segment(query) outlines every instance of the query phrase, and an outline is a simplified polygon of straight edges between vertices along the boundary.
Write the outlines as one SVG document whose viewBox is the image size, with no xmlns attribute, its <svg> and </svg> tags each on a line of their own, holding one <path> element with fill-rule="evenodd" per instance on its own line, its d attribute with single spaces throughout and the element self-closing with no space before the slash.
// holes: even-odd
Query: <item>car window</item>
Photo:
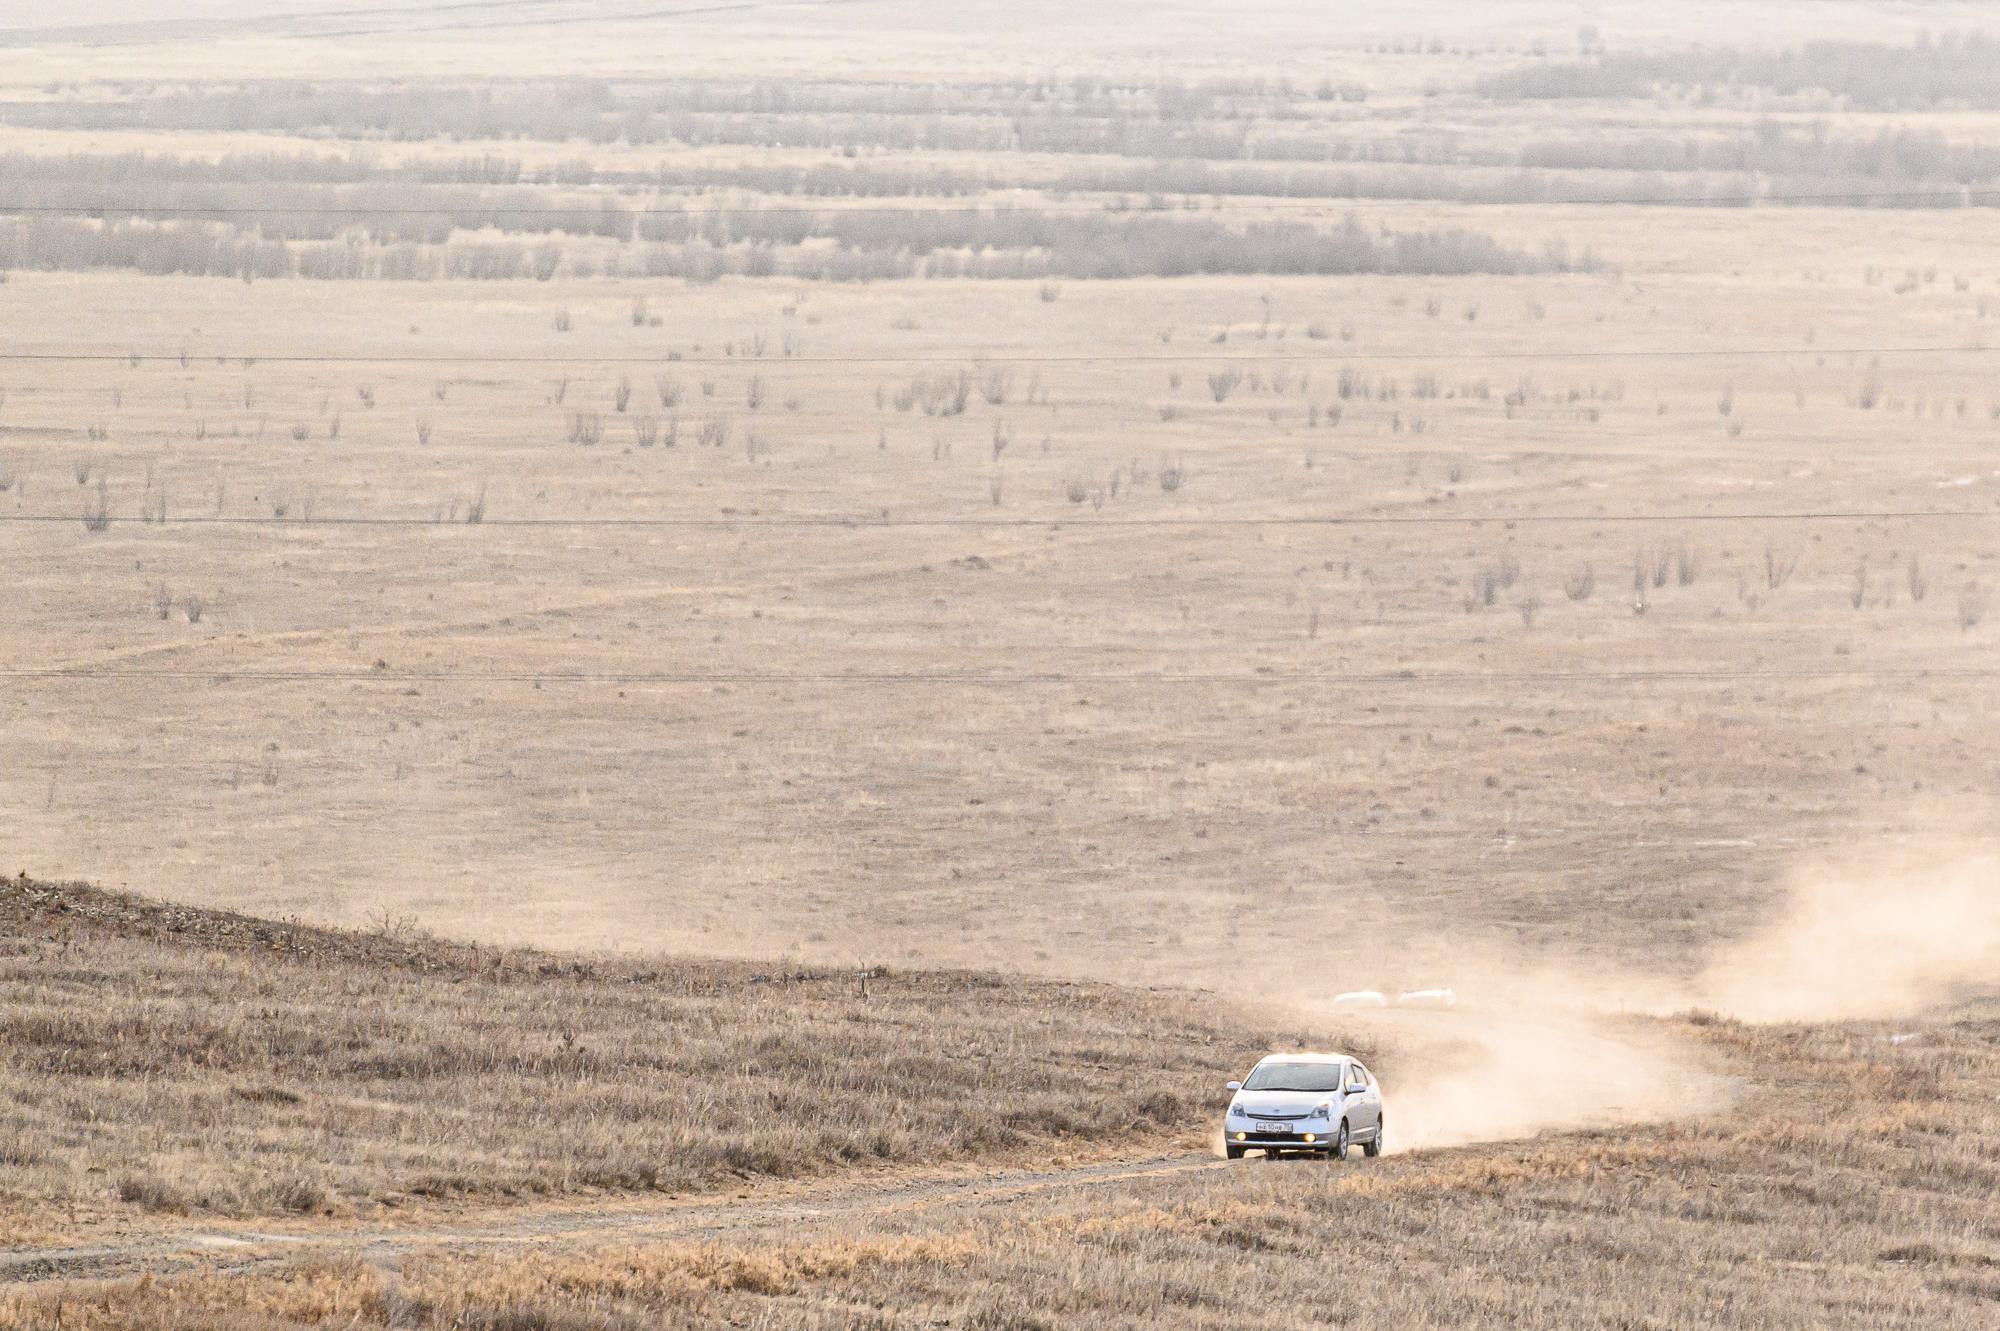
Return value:
<svg viewBox="0 0 2000 1331">
<path fill-rule="evenodd" d="M 1357 1062 L 1352 1065 L 1352 1082 L 1358 1082 L 1364 1085 L 1372 1085 L 1372 1080 L 1365 1067 Z"/>
<path fill-rule="evenodd" d="M 1260 1063 L 1244 1082 L 1244 1088 L 1253 1091 L 1285 1091 L 1324 1092 L 1340 1090 L 1344 1085 L 1341 1065 L 1332 1063 L 1311 1063 L 1276 1061 Z"/>
</svg>

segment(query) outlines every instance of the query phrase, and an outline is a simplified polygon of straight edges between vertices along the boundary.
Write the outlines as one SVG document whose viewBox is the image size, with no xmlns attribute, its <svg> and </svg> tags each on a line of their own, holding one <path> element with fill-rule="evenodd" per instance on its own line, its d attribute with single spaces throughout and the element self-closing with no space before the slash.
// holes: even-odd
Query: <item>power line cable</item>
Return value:
<svg viewBox="0 0 2000 1331">
<path fill-rule="evenodd" d="M 803 204 L 616 207 L 598 199 L 569 205 L 483 205 L 475 201 L 403 206 L 256 205 L 40 204 L 0 202 L 0 215 L 44 215 L 93 217 L 137 216 L 400 217 L 460 213 L 512 217 L 693 217 L 738 218 L 761 215 L 1014 216 L 1080 216 L 1201 215 L 1225 211 L 1351 211 L 1439 204 L 1472 208 L 1581 206 L 1746 207 L 1761 204 L 1861 203 L 1935 201 L 1969 207 L 2000 200 L 2000 189 L 1951 189 L 1711 196 L 1613 196 L 1506 201 L 1412 197 L 1314 198 L 1280 197 L 1265 199 L 1242 195 L 1187 195 L 1208 201 L 1195 207 L 1186 202 L 1121 203 L 1102 201 L 1011 203 L 1001 199 L 979 204 Z M 562 188 L 558 185 L 440 185 L 425 183 L 431 188 Z M 407 182 L 332 182 L 319 188 L 368 188 Z M 190 181 L 189 188 L 214 188 L 262 182 Z"/>
<path fill-rule="evenodd" d="M 217 667 L 204 670 L 78 666 L 0 668 L 0 678 L 26 680 L 324 682 L 623 685 L 955 685 L 1004 688 L 1088 685 L 1182 686 L 1248 686 L 1301 685 L 1356 686 L 1518 684 L 1550 683 L 1572 685 L 1660 682 L 1709 682 L 1986 680 L 2000 678 L 2000 668 L 1929 667 L 1904 669 L 1676 670 L 1429 672 L 1414 671 L 1350 672 L 1309 671 L 1166 673 L 1136 672 L 814 672 L 666 671 L 623 672 L 398 670 L 394 669 L 274 669 Z"/>
<path fill-rule="evenodd" d="M 1503 362 L 1560 360 L 1761 359 L 1804 357 L 1992 355 L 2000 346 L 1901 346 L 1696 348 L 1587 348 L 1540 351 L 1329 352 L 1242 355 L 1195 352 L 1165 354 L 1073 353 L 1026 354 L 973 350 L 943 355 L 838 355 L 761 357 L 684 355 L 536 355 L 462 353 L 440 354 L 340 354 L 208 352 L 139 353 L 0 351 L 0 361 L 20 363 L 82 363 L 241 362 L 246 369 L 258 364 L 468 365 L 473 364 L 619 365 L 728 365 L 765 369 L 802 365 L 1144 364 L 1228 363 Z"/>
<path fill-rule="evenodd" d="M 1142 529 L 1607 525 L 1667 523 L 1834 522 L 1901 520 L 2000 519 L 2000 506 L 1990 509 L 1773 510 L 1742 512 L 1479 514 L 1318 514 L 1261 516 L 1051 517 L 1035 518 L 873 517 L 857 515 L 642 515 L 599 517 L 481 517 L 477 522 L 414 516 L 318 515 L 307 517 L 248 515 L 196 515 L 124 519 L 119 525 L 160 526 L 314 528 L 480 527 L 536 529 L 819 528 L 855 531 L 958 528 L 1002 530 L 1055 528 Z M 75 525 L 78 514 L 0 514 L 0 525 Z"/>
</svg>

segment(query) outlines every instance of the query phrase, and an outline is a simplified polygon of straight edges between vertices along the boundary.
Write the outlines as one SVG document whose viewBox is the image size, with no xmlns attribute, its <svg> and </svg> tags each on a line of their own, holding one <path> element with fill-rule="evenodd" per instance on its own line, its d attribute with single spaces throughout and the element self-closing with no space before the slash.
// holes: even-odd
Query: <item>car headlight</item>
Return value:
<svg viewBox="0 0 2000 1331">
<path fill-rule="evenodd" d="M 1331 1107 L 1330 1102 L 1322 1102 L 1310 1112 L 1309 1118 L 1325 1120 L 1330 1117 Z"/>
<path fill-rule="evenodd" d="M 1228 1111 L 1229 1116 L 1234 1117 L 1248 1117 L 1248 1111 L 1241 1103 L 1232 1103 Z"/>
</svg>

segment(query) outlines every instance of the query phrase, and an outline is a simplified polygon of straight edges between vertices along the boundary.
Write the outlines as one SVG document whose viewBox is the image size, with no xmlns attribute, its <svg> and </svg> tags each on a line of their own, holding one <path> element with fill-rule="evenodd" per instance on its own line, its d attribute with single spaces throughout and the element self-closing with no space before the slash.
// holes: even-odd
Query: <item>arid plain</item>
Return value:
<svg viewBox="0 0 2000 1331">
<path fill-rule="evenodd" d="M 774 6 L 664 14 L 554 3 L 450 10 L 211 12 L 8 32 L 0 55 L 0 502 L 0 868 L 13 873 L 6 1190 L 37 1242 L 258 1222 L 364 1224 L 385 1205 L 443 1212 L 764 1180 L 1125 1159 L 1133 1124 L 1198 1153 L 1215 1110 L 1200 1093 L 1268 1040 L 1352 1039 L 1424 1092 L 1401 1182 L 1303 1183 L 1329 1209 L 1360 1188 L 1385 1234 L 1457 1233 L 1499 1265 L 1454 1303 L 1357 1296 L 1388 1325 L 1647 1323 L 1657 1288 L 1550 1302 L 1498 1272 L 1551 1214 L 1592 1214 L 1606 1242 L 1729 1267 L 1713 1287 L 1750 1299 L 1730 1205 L 1677 1190 L 1709 1148 L 1690 1095 L 1733 1106 L 1723 1156 L 1761 1198 L 1756 1241 L 1852 1223 L 1867 1171 L 1893 1163 L 1905 1194 L 1854 1230 L 1830 1290 L 1890 1325 L 1978 1325 L 2000 1239 L 1968 1200 L 1991 1182 L 1991 982 L 2000 504 L 2000 252 L 1991 244 L 2000 108 L 1973 8 L 1852 4 L 1713 7 L 1415 6 L 1278 6 L 1246 26 L 1214 7 Z M 673 1307 L 785 1326 L 944 1316 L 982 1327 L 1137 1323 L 1170 1268 L 1186 1325 L 1237 1325 L 1222 1249 L 1271 1261 L 1287 1177 L 1200 1167 L 1146 1183 L 1092 1181 L 1002 1245 L 973 1221 L 802 1256 L 751 1272 L 626 1256 L 631 1279 L 450 1270 L 408 1311 L 340 1253 L 313 1278 L 364 1325 L 652 1326 Z M 782 1105 L 795 1073 L 860 1094 L 731 1155 L 702 1140 L 707 1090 L 776 1009 L 798 1023 L 742 1084 Z M 342 967 L 280 1006 L 309 1029 L 357 994 L 421 1054 L 394 1068 L 240 1026 L 287 993 L 318 926 Z M 204 981 L 216 928 L 67 913 L 42 894 L 65 878 L 272 920 L 269 952 Z M 311 1322 L 236 1271 L 189 1289 L 177 1323 L 121 1286 L 91 1295 L 101 1325 Z M 1342 988 L 1458 986 L 1462 1027 L 1335 1018 L 1324 1001 Z M 163 1096 L 147 1156 L 49 1110 L 96 1077 L 112 1124 L 147 1120 L 132 1074 Z M 1476 1129 L 1478 1079 L 1543 1058 L 1555 1091 L 1514 1120 Z M 1715 1315 L 1740 1326 L 1838 1322 L 1802 1279 Z M 1080 1304 L 1082 1234 L 1115 1233 L 1131 1290 Z M 1915 1162 L 1807 1127 L 1830 1112 L 1910 1129 Z M 972 1145 L 925 1118 L 925 1089 L 983 1107 Z M 1601 1209 L 1611 1186 L 1675 1218 L 1641 1240 Z M 856 1023 L 847 1073 L 806 1052 L 817 1022 Z M 518 1149 L 530 1105 L 569 1124 L 565 1150 Z M 463 1035 L 463 1014 L 490 1000 L 526 1033 Z M 1860 1113 L 1869 1068 L 1912 1083 Z M 973 1293 L 926 1282 L 980 1252 Z M 649 1008 L 640 974 L 704 996 Z M 942 1072 L 957 1040 L 983 1051 L 978 1076 Z M 89 991 L 132 1018 L 74 1024 Z M 901 1061 L 904 1015 L 932 1066 Z M 686 1065 L 647 1053 L 661 1021 Z M 179 1054 L 122 1063 L 128 1038 Z M 871 1137 L 865 1086 L 894 1124 Z M 508 1298 L 550 1320 L 497 1321 Z"/>
</svg>

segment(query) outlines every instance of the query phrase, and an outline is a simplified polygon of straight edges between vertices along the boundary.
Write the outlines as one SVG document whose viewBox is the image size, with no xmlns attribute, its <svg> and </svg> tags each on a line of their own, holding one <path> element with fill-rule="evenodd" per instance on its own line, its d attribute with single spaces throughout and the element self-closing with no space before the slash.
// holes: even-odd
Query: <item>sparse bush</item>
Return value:
<svg viewBox="0 0 2000 1331">
<path fill-rule="evenodd" d="M 185 618 L 189 624 L 198 624 L 202 619 L 205 609 L 205 601 L 201 596 L 194 594 L 188 594 L 182 598 L 182 605 Z"/>
<path fill-rule="evenodd" d="M 1973 581 L 1960 590 L 1957 607 L 1957 621 L 1962 631 L 1970 631 L 1982 622 L 1988 610 L 1988 595 L 1984 587 Z"/>
<path fill-rule="evenodd" d="M 1565 578 L 1564 583 L 1565 596 L 1572 601 L 1582 601 L 1587 599 L 1594 593 L 1596 578 L 1594 567 L 1587 563 L 1574 568 Z"/>
<path fill-rule="evenodd" d="M 1796 568 L 1799 556 L 1796 552 L 1781 555 L 1774 547 L 1766 546 L 1764 553 L 1765 582 L 1768 589 L 1775 590 L 1783 587 L 1791 578 Z"/>
<path fill-rule="evenodd" d="M 682 398 L 682 389 L 677 380 L 666 376 L 660 376 L 655 378 L 655 387 L 661 409 L 670 410 L 677 408 Z"/>
<path fill-rule="evenodd" d="M 1209 372 L 1207 380 L 1213 401 L 1219 404 L 1225 402 L 1242 383 L 1244 378 L 1244 372 L 1238 367 L 1232 366 L 1222 370 Z"/>
<path fill-rule="evenodd" d="M 699 429 L 698 436 L 699 443 L 704 446 L 720 448 L 726 446 L 730 431 L 730 424 L 727 418 L 719 415 L 711 415 L 704 419 Z"/>
<path fill-rule="evenodd" d="M 433 429 L 433 423 L 429 417 L 419 417 L 415 423 L 415 430 L 417 441 L 420 446 L 427 446 L 431 441 Z"/>
<path fill-rule="evenodd" d="M 103 478 L 99 476 L 94 494 L 86 500 L 83 510 L 82 521 L 86 531 L 100 533 L 107 530 L 112 520 L 107 486 Z"/>
<path fill-rule="evenodd" d="M 766 386 L 761 376 L 753 374 L 746 385 L 745 396 L 747 408 L 752 411 L 758 411 L 766 400 Z"/>
<path fill-rule="evenodd" d="M 619 414 L 625 413 L 629 406 L 632 394 L 632 387 L 629 376 L 621 375 L 614 388 L 613 399 L 614 411 Z"/>
<path fill-rule="evenodd" d="M 1011 391 L 1014 373 L 1010 367 L 1000 366 L 988 366 L 983 373 L 980 386 L 981 397 L 990 405 L 1005 405 Z"/>
<path fill-rule="evenodd" d="M 1158 474 L 1158 483 L 1162 491 L 1169 494 L 1176 493 L 1185 484 L 1188 474 L 1184 463 L 1178 459 L 1170 460 L 1162 458 Z"/>
<path fill-rule="evenodd" d="M 1484 607 L 1491 607 L 1496 604 L 1500 585 L 1499 575 L 1495 569 L 1487 568 L 1478 571 L 1474 576 L 1472 587 L 1465 600 L 1465 607 L 1468 612 Z"/>
<path fill-rule="evenodd" d="M 173 599 L 169 589 L 165 583 L 160 583 L 154 588 L 153 603 L 154 609 L 157 618 L 163 621 L 169 618 L 173 607 Z"/>
<path fill-rule="evenodd" d="M 552 318 L 551 325 L 554 331 L 565 334 L 571 331 L 573 324 L 571 312 L 565 307 L 557 311 Z"/>
<path fill-rule="evenodd" d="M 656 419 L 650 416 L 640 416 L 631 421 L 635 445 L 642 448 L 651 448 L 656 444 L 659 436 L 659 425 Z"/>
<path fill-rule="evenodd" d="M 1912 555 L 1907 563 L 1906 576 L 1908 592 L 1912 602 L 1922 602 L 1928 591 L 1928 581 L 1917 555 Z"/>
<path fill-rule="evenodd" d="M 949 417 L 963 414 L 968 404 L 972 388 L 972 381 L 968 372 L 962 371 L 932 375 L 920 375 L 912 381 L 910 392 L 913 401 L 921 407 L 926 416 Z"/>
<path fill-rule="evenodd" d="M 184 1192 L 163 1180 L 150 1175 L 129 1175 L 120 1179 L 117 1192 L 120 1201 L 138 1206 L 145 1212 L 183 1214 L 190 1210 L 191 1202 Z"/>
<path fill-rule="evenodd" d="M 602 420 L 598 412 L 574 411 L 569 414 L 569 442 L 589 446 L 600 442 L 602 435 Z"/>
</svg>

